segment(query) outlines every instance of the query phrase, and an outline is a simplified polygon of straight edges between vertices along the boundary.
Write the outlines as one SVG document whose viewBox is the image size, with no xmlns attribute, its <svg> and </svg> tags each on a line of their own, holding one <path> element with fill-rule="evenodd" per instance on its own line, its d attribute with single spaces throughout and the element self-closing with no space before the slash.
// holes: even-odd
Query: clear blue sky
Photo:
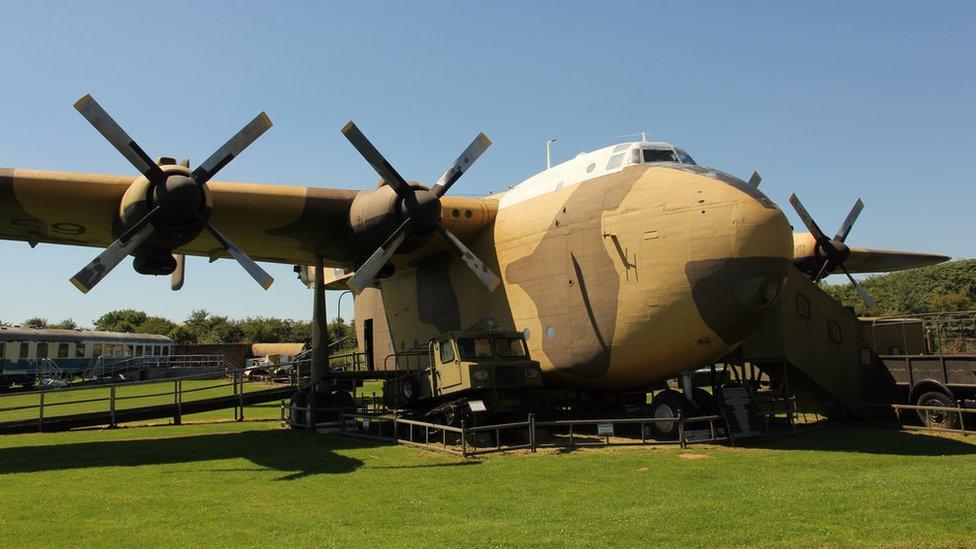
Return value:
<svg viewBox="0 0 976 549">
<path fill-rule="evenodd" d="M 858 195 L 867 205 L 850 238 L 854 244 L 944 252 L 960 258 L 976 256 L 972 159 L 976 145 L 976 32 L 976 4 L 969 2 L 674 3 L 644 2 L 337 3 L 287 2 L 6 2 L 0 5 L 0 57 L 4 71 L 0 94 L 0 166 L 132 174 L 133 168 L 71 108 L 74 101 L 90 91 L 149 153 L 202 160 L 261 109 L 268 111 L 276 126 L 222 172 L 220 179 L 348 188 L 372 187 L 377 177 L 340 134 L 339 127 L 353 118 L 406 177 L 431 182 L 479 130 L 493 138 L 494 146 L 453 190 L 475 195 L 504 189 L 545 167 L 544 141 L 555 136 L 557 161 L 619 140 L 616 136 L 643 130 L 687 149 L 701 163 L 747 178 L 755 168 L 764 175 L 763 189 L 782 206 L 795 190 L 828 232 L 835 230 Z M 113 308 L 134 307 L 179 320 L 196 307 L 237 317 L 256 315 L 307 318 L 311 299 L 287 266 L 267 265 L 277 282 L 267 294 L 231 261 L 189 260 L 187 285 L 181 293 L 169 292 L 167 278 L 138 277 L 126 261 L 86 297 L 66 280 L 98 252 L 94 249 L 4 242 L 0 244 L 0 319 L 16 323 L 36 314 L 54 320 L 70 317 L 84 324 Z M 351 298 L 341 305 L 348 319 Z"/>
</svg>

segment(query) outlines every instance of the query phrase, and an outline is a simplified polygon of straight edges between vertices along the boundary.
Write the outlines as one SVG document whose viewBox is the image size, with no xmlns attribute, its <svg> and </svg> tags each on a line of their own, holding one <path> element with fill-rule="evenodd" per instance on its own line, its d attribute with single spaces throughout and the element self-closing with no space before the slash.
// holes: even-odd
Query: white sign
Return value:
<svg viewBox="0 0 976 549">
<path fill-rule="evenodd" d="M 368 417 L 364 417 L 362 420 L 363 429 L 368 431 L 370 424 L 371 420 L 372 419 Z"/>
<path fill-rule="evenodd" d="M 614 433 L 614 425 L 610 423 L 606 423 L 602 424 L 597 424 L 597 431 L 598 435 L 603 436 L 612 436 Z"/>
<path fill-rule="evenodd" d="M 485 412 L 487 409 L 485 405 L 483 400 L 473 400 L 468 402 L 469 407 L 472 412 Z"/>
</svg>

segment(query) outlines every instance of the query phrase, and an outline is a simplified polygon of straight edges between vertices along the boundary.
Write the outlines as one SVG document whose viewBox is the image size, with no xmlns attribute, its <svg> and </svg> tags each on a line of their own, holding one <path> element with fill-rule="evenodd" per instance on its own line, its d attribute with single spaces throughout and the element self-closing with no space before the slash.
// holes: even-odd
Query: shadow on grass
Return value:
<svg viewBox="0 0 976 549">
<path fill-rule="evenodd" d="M 892 428 L 839 425 L 808 432 L 787 436 L 762 439 L 744 439 L 736 441 L 737 446 L 764 449 L 831 451 L 886 455 L 919 456 L 970 455 L 976 454 L 976 438 L 971 441 L 935 434 L 912 433 Z"/>
<path fill-rule="evenodd" d="M 148 465 L 181 464 L 236 458 L 244 458 L 260 467 L 252 470 L 270 470 L 289 473 L 275 480 L 293 480 L 313 475 L 350 473 L 363 464 L 361 460 L 337 454 L 336 451 L 379 446 L 383 443 L 331 436 L 313 436 L 282 430 L 260 430 L 231 433 L 167 438 L 89 442 L 6 448 L 0 448 L 0 478 L 5 474 L 110 467 L 135 467 Z"/>
</svg>

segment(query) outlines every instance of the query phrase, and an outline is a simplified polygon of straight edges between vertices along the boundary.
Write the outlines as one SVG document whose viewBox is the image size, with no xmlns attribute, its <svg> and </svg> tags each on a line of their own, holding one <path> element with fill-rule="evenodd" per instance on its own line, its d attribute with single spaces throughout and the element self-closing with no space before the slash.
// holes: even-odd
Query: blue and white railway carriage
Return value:
<svg viewBox="0 0 976 549">
<path fill-rule="evenodd" d="M 141 356 L 170 357 L 174 342 L 164 335 L 137 334 L 81 330 L 37 329 L 18 327 L 0 327 L 0 389 L 15 384 L 29 386 L 33 385 L 39 373 L 43 373 L 45 369 L 55 365 L 62 374 L 80 375 L 99 361 L 106 367 L 122 361 Z"/>
</svg>

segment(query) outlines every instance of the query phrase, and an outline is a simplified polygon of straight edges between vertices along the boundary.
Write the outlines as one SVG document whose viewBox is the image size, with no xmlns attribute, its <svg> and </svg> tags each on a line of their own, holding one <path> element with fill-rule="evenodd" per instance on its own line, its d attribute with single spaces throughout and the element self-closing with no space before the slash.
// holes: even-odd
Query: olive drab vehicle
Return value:
<svg viewBox="0 0 976 549">
<path fill-rule="evenodd" d="M 384 384 L 384 400 L 388 408 L 422 410 L 429 414 L 442 414 L 448 423 L 455 423 L 472 412 L 482 411 L 491 414 L 515 410 L 520 406 L 524 390 L 542 387 L 542 373 L 538 362 L 531 360 L 522 334 L 518 332 L 480 331 L 450 332 L 432 340 L 429 345 L 428 366 L 418 371 L 407 373 L 401 377 L 387 380 Z"/>
<path fill-rule="evenodd" d="M 255 261 L 314 266 L 324 282 L 324 268 L 346 269 L 345 285 L 361 295 L 377 292 L 385 317 L 357 313 L 357 329 L 363 330 L 368 319 L 389 341 L 360 340 L 371 350 L 377 367 L 390 353 L 491 318 L 500 330 L 523 333 L 532 357 L 539 362 L 546 384 L 598 391 L 646 387 L 714 360 L 737 346 L 756 326 L 775 300 L 790 269 L 803 269 L 818 278 L 835 271 L 853 273 L 900 269 L 943 261 L 945 256 L 882 251 L 848 246 L 845 241 L 856 211 L 833 239 L 825 235 L 795 200 L 809 233 L 793 234 L 783 211 L 760 190 L 758 173 L 748 181 L 697 164 L 689 154 L 669 143 L 642 141 L 622 143 L 579 155 L 531 177 L 506 192 L 482 198 L 451 197 L 449 190 L 491 144 L 481 133 L 430 187 L 404 179 L 351 121 L 341 132 L 382 178 L 381 186 L 358 191 L 274 184 L 248 184 L 216 181 L 217 172 L 272 126 L 263 112 L 197 167 L 165 157 L 155 161 L 88 95 L 74 106 L 137 170 L 126 176 L 0 168 L 0 239 L 107 248 L 70 280 L 82 291 L 91 291 L 128 255 L 138 273 L 173 276 L 172 288 L 183 286 L 183 255 L 235 259 L 263 289 L 274 281 Z M 324 286 L 316 282 L 314 338 L 324 339 Z M 313 354 L 313 377 L 322 375 L 322 353 Z"/>
</svg>

